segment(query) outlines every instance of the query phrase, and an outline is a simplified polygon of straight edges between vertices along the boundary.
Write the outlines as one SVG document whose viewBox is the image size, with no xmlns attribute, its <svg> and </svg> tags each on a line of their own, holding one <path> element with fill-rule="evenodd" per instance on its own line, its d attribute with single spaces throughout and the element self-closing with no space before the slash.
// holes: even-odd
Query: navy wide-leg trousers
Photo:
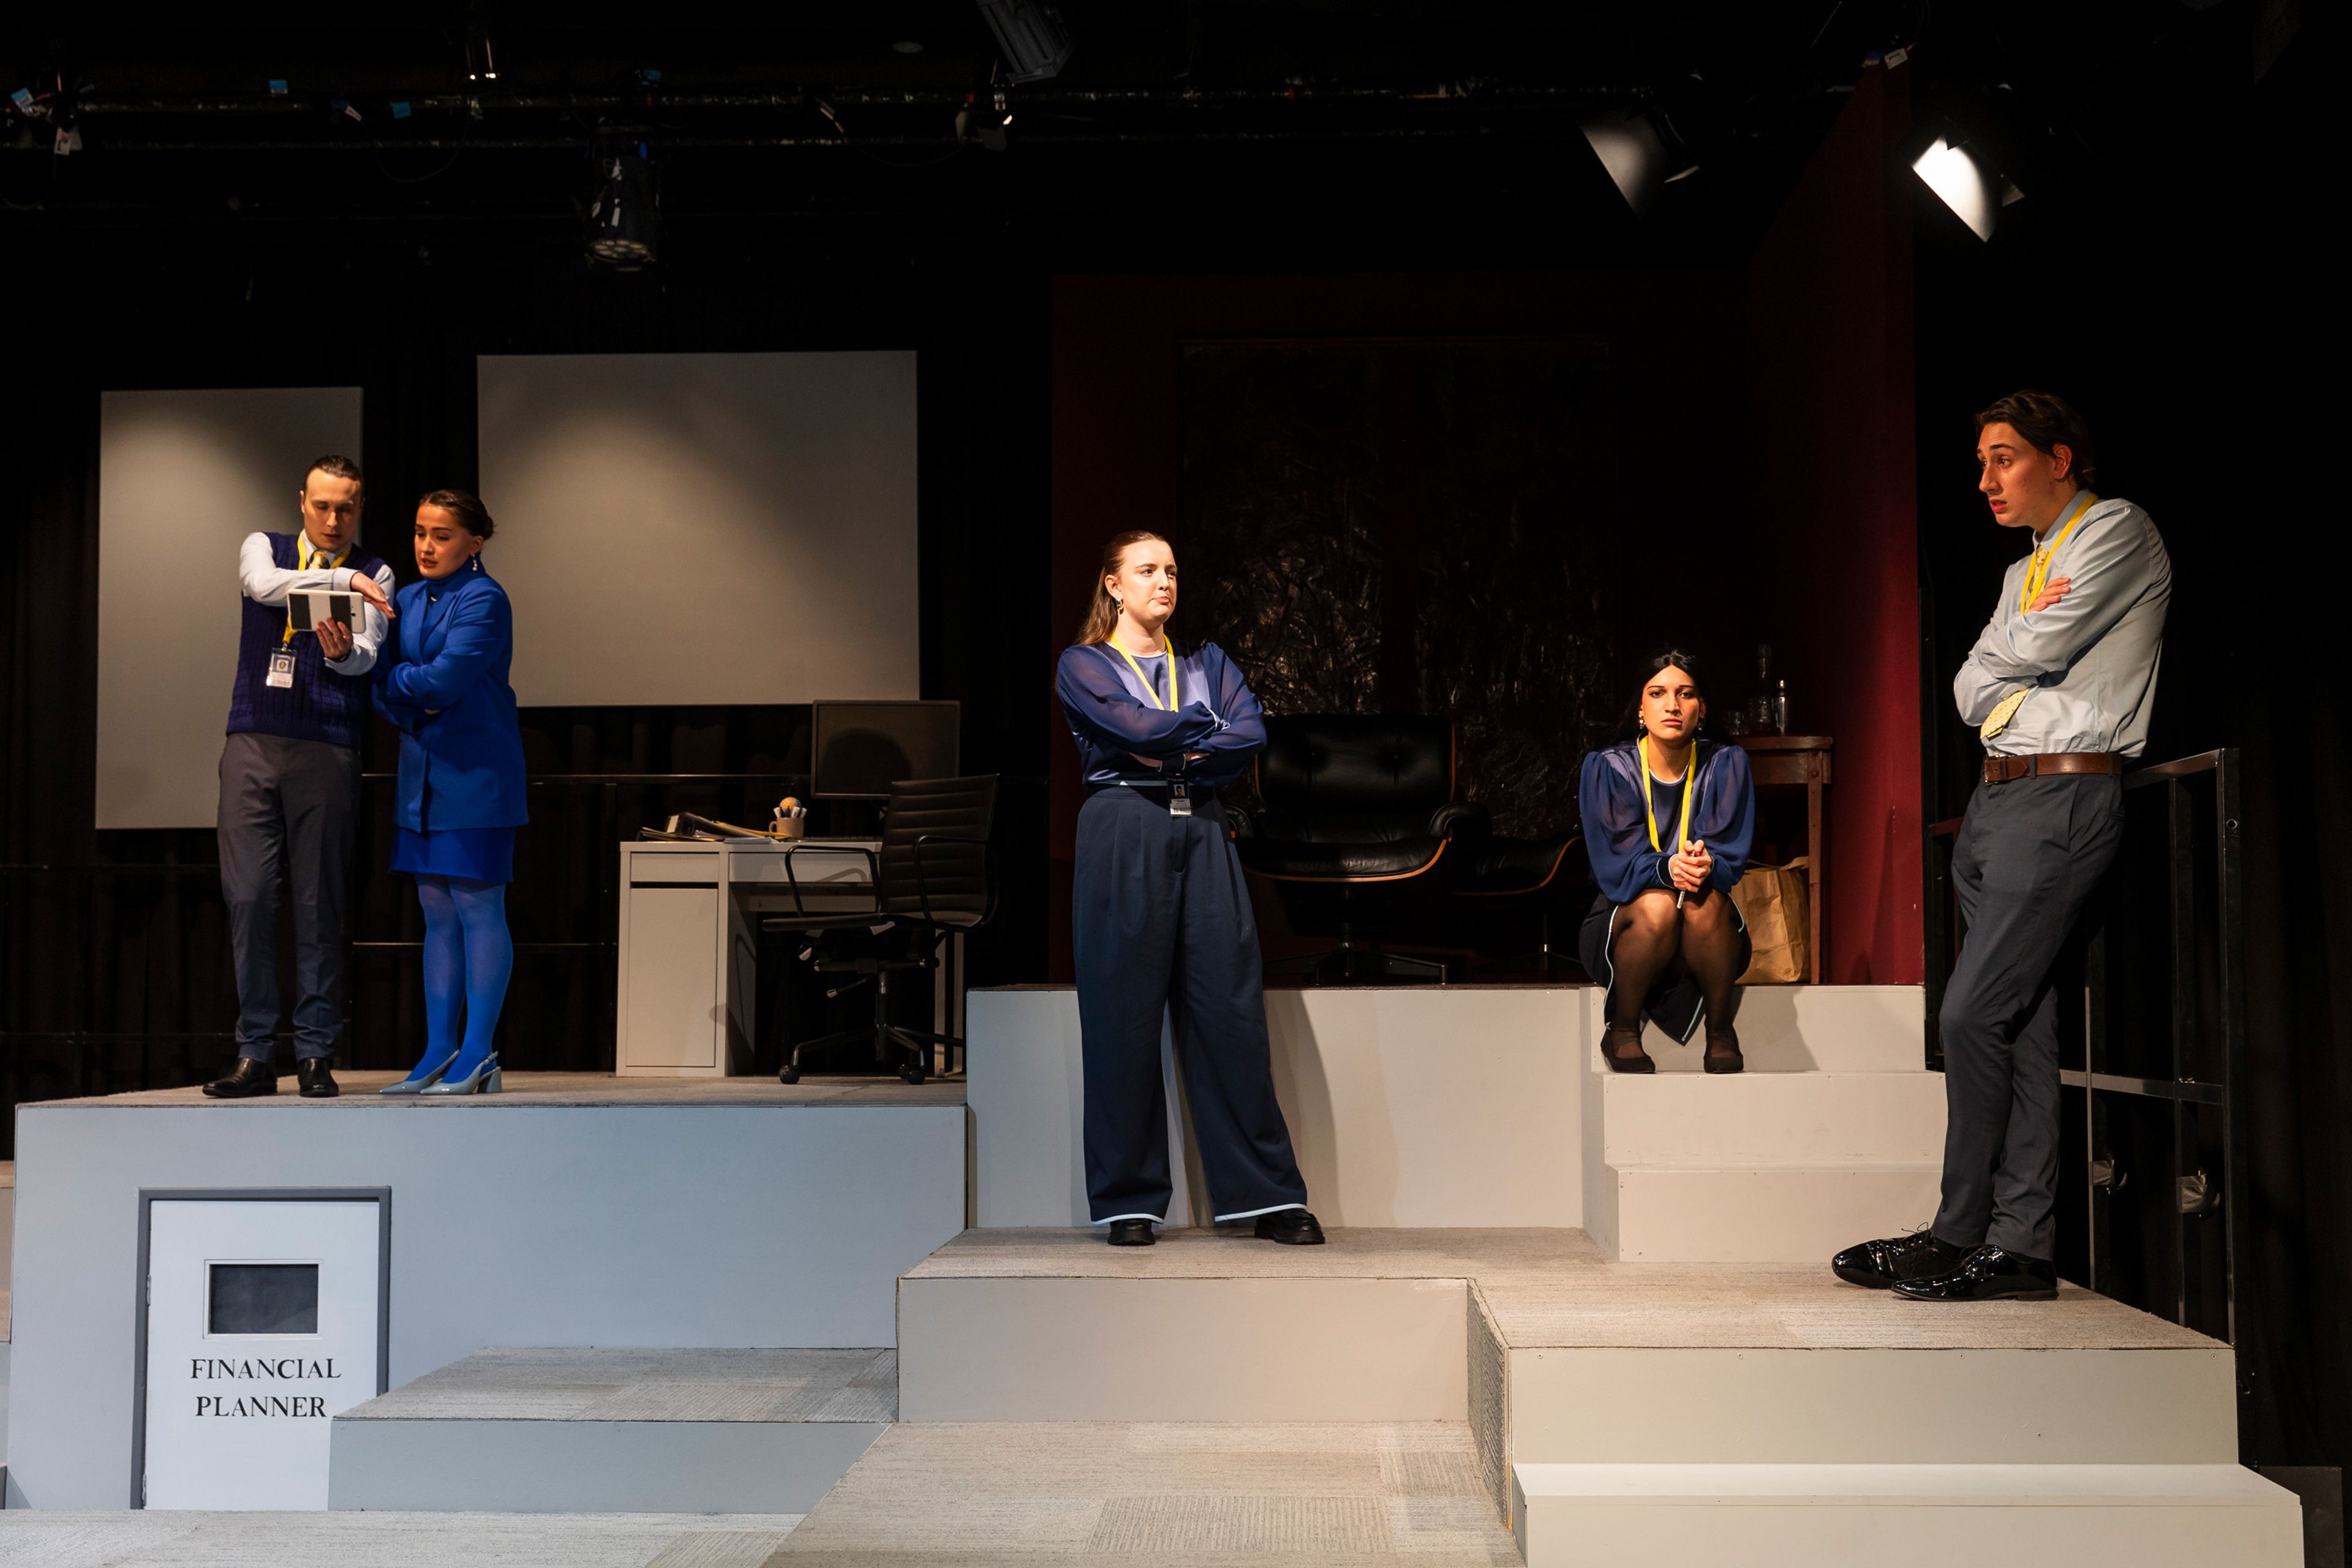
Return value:
<svg viewBox="0 0 2352 1568">
<path fill-rule="evenodd" d="M 1086 1169 L 1091 1217 L 1097 1224 L 1126 1216 L 1164 1220 L 1172 1194 L 1160 1051 L 1163 1012 L 1170 1020 L 1215 1218 L 1232 1220 L 1306 1204 L 1306 1191 L 1273 1085 L 1256 934 L 1242 869 L 1228 837 L 1225 815 L 1213 799 L 1200 800 L 1192 817 L 1171 816 L 1165 790 L 1111 787 L 1097 791 L 1083 808 L 1078 824 L 1073 895 L 1074 952 L 1083 1040 Z"/>
</svg>

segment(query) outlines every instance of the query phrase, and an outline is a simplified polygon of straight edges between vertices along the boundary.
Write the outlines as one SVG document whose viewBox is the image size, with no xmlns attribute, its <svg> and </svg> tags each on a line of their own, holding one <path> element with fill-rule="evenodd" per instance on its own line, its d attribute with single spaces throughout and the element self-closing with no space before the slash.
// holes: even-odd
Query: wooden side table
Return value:
<svg viewBox="0 0 2352 1568">
<path fill-rule="evenodd" d="M 1832 738 L 1828 736 L 1750 734 L 1728 738 L 1749 754 L 1753 782 L 1757 787 L 1803 787 L 1807 795 L 1809 920 L 1810 923 L 1810 980 L 1816 984 L 1822 982 L 1825 961 L 1824 932 L 1825 929 L 1826 850 L 1825 792 L 1832 780 Z"/>
</svg>

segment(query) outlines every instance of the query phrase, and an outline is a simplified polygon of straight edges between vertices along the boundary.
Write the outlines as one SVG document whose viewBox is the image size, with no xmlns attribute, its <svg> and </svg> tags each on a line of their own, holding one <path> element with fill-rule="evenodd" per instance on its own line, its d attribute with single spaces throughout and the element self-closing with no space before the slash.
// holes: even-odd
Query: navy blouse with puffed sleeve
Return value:
<svg viewBox="0 0 2352 1568">
<path fill-rule="evenodd" d="M 1680 823 L 1680 786 L 1646 779 L 1633 742 L 1587 753 L 1581 768 L 1580 796 L 1584 836 L 1593 879 L 1604 898 L 1622 906 L 1650 888 L 1673 888 L 1666 863 L 1678 847 L 1673 840 Z M 1748 756 L 1740 747 L 1701 740 L 1694 764 L 1698 793 L 1691 804 L 1689 837 L 1704 843 L 1714 862 L 1709 882 L 1727 892 L 1742 877 L 1750 853 L 1754 826 L 1753 784 Z M 1652 787 L 1662 849 L 1652 848 L 1641 790 Z"/>
<path fill-rule="evenodd" d="M 1082 644 L 1066 648 L 1059 661 L 1055 686 L 1090 788 L 1123 779 L 1181 780 L 1211 790 L 1238 779 L 1252 754 L 1266 743 L 1263 710 L 1233 663 L 1214 643 L 1185 647 L 1169 643 L 1177 666 L 1179 706 L 1171 710 L 1154 701 L 1165 701 L 1165 687 L 1149 698 L 1134 669 L 1111 647 Z M 1138 662 L 1164 681 L 1165 668 L 1158 658 Z M 1159 768 L 1146 767 L 1138 755 L 1157 760 Z"/>
</svg>

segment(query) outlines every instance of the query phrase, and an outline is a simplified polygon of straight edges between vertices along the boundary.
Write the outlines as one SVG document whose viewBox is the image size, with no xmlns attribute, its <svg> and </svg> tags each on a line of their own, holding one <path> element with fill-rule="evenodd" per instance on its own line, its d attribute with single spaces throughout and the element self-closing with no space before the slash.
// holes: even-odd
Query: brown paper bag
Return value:
<svg viewBox="0 0 2352 1568">
<path fill-rule="evenodd" d="M 1751 963 L 1738 982 L 1742 984 L 1782 984 L 1804 982 L 1810 974 L 1810 930 L 1806 858 L 1801 857 L 1783 868 L 1751 862 L 1731 893 L 1753 942 Z"/>
</svg>

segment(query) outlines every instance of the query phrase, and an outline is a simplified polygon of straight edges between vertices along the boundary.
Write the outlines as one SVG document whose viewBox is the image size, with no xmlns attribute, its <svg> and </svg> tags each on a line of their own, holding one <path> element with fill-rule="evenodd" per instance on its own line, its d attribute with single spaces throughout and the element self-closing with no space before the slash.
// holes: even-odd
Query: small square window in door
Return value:
<svg viewBox="0 0 2352 1568">
<path fill-rule="evenodd" d="M 244 1263 L 211 1262 L 209 1268 L 206 1326 L 208 1335 L 287 1336 L 318 1333 L 320 1267 L 317 1263 Z"/>
</svg>

